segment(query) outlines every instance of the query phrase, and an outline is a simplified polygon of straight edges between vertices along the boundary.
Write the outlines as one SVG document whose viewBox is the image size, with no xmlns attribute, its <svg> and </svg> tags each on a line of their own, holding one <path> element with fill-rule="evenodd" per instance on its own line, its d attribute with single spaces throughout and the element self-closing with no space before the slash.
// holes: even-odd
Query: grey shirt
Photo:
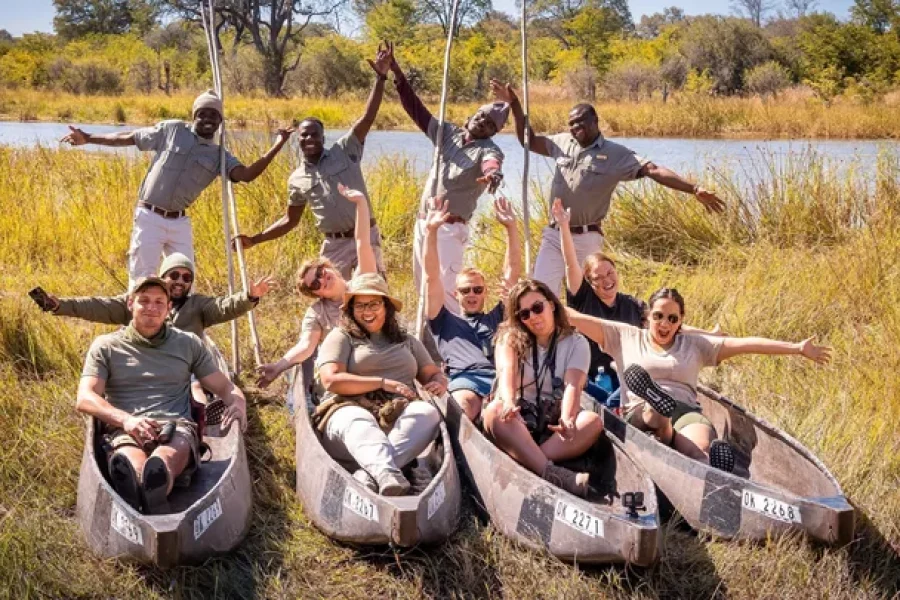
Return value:
<svg viewBox="0 0 900 600">
<path fill-rule="evenodd" d="M 191 419 L 190 402 L 191 375 L 201 379 L 216 372 L 217 368 L 213 356 L 196 335 L 168 327 L 167 338 L 160 346 L 154 347 L 126 340 L 124 330 L 100 336 L 92 344 L 85 360 L 82 377 L 93 376 L 106 381 L 105 393 L 108 402 L 115 407 L 131 414 L 155 418 L 178 418 Z"/>
<path fill-rule="evenodd" d="M 360 191 L 366 196 L 371 216 L 372 209 L 361 168 L 363 145 L 351 130 L 330 147 L 324 150 L 318 164 L 312 164 L 304 160 L 288 179 L 289 206 L 309 206 L 316 220 L 317 228 L 325 233 L 334 233 L 351 231 L 355 228 L 356 214 L 356 205 L 343 197 L 338 190 L 338 185 L 343 184 L 349 188 Z"/>
<path fill-rule="evenodd" d="M 321 334 L 320 343 L 335 328 L 339 326 L 341 314 L 341 301 L 324 298 L 321 298 L 312 303 L 306 311 L 302 320 L 301 328 L 301 332 L 310 332 L 317 331 Z"/>
<path fill-rule="evenodd" d="M 138 129 L 134 133 L 134 140 L 138 150 L 155 152 L 150 168 L 143 181 L 139 193 L 139 200 L 169 211 L 180 211 L 188 208 L 220 173 L 220 146 L 195 134 L 187 123 L 176 120 L 161 121 L 156 126 Z M 226 172 L 230 174 L 233 169 L 242 163 L 226 150 Z"/>
<path fill-rule="evenodd" d="M 437 196 L 444 196 L 448 201 L 448 211 L 466 220 L 470 220 L 476 208 L 478 199 L 486 189 L 486 185 L 476 180 L 483 176 L 482 162 L 493 159 L 501 164 L 505 156 L 492 139 L 472 140 L 466 143 L 466 130 L 451 123 L 445 123 L 442 144 L 442 150 L 437 190 Z M 429 123 L 427 135 L 436 144 L 439 121 L 433 117 Z M 434 174 L 431 170 L 423 191 L 423 202 L 431 198 Z"/>
<path fill-rule="evenodd" d="M 557 164 L 551 186 L 550 199 L 560 198 L 564 206 L 571 209 L 571 226 L 581 226 L 599 223 L 606 215 L 609 209 L 612 194 L 619 182 L 638 178 L 640 169 L 649 162 L 624 146 L 607 140 L 601 134 L 588 148 L 583 148 L 569 132 L 547 137 L 547 148 Z"/>
<path fill-rule="evenodd" d="M 575 332 L 557 340 L 554 356 L 548 360 L 548 353 L 551 349 L 538 346 L 537 359 L 538 374 L 536 374 L 533 361 L 534 357 L 531 348 L 526 349 L 526 355 L 519 363 L 522 385 L 522 398 L 526 404 L 536 405 L 538 397 L 548 397 L 553 395 L 553 379 L 564 380 L 565 373 L 569 368 L 587 373 L 590 363 L 590 350 L 587 339 L 579 333 Z M 520 381 L 516 381 L 517 387 Z"/>
</svg>

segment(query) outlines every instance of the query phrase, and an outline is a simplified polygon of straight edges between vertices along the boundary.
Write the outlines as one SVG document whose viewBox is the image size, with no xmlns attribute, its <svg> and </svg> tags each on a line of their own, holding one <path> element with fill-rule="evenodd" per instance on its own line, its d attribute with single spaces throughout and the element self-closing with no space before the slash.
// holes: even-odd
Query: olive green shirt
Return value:
<svg viewBox="0 0 900 600">
<path fill-rule="evenodd" d="M 168 327 L 167 337 L 163 343 L 156 347 L 130 341 L 126 338 L 124 330 L 100 336 L 92 344 L 85 360 L 82 377 L 96 377 L 106 382 L 105 393 L 107 401 L 113 406 L 130 414 L 156 418 L 178 418 L 191 419 L 190 400 L 191 375 L 201 379 L 218 371 L 211 354 L 196 335 Z"/>
<path fill-rule="evenodd" d="M 139 200 L 169 211 L 185 211 L 220 174 L 220 146 L 196 134 L 187 123 L 177 120 L 166 120 L 152 127 L 138 129 L 134 133 L 135 144 L 139 150 L 155 152 L 152 162 L 139 190 Z M 230 174 L 233 169 L 242 163 L 226 151 L 226 172 Z"/>
<path fill-rule="evenodd" d="M 612 195 L 619 182 L 638 178 L 640 169 L 649 162 L 624 146 L 607 140 L 601 134 L 588 148 L 583 148 L 569 132 L 546 137 L 550 157 L 555 159 L 556 166 L 549 199 L 561 198 L 564 207 L 571 209 L 571 226 L 582 226 L 600 223 L 608 212 Z"/>
<path fill-rule="evenodd" d="M 316 220 L 316 227 L 324 233 L 334 233 L 354 231 L 356 218 L 356 206 L 340 194 L 337 186 L 341 184 L 361 192 L 365 195 L 369 204 L 369 215 L 373 214 L 361 167 L 363 145 L 351 130 L 330 147 L 324 150 L 317 165 L 302 160 L 300 166 L 288 177 L 289 206 L 309 206 Z"/>
<path fill-rule="evenodd" d="M 250 311 L 256 306 L 256 302 L 250 300 L 246 292 L 239 292 L 229 296 L 214 297 L 197 294 L 190 294 L 181 306 L 173 306 L 168 317 L 168 322 L 178 329 L 198 335 L 202 335 L 205 328 L 232 320 Z M 132 316 L 127 306 L 127 294 L 113 297 L 87 297 L 63 298 L 59 300 L 59 307 L 54 315 L 75 317 L 94 322 L 121 325 L 127 325 L 131 320 Z"/>
</svg>

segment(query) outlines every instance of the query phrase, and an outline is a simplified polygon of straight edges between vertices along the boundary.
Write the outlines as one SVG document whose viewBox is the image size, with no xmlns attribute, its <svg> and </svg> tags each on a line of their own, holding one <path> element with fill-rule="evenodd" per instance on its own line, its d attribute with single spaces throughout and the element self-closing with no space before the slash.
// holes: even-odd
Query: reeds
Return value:
<svg viewBox="0 0 900 600">
<path fill-rule="evenodd" d="M 776 174 L 772 182 L 750 175 L 755 193 L 741 202 L 729 195 L 729 213 L 709 217 L 694 200 L 648 185 L 630 184 L 616 197 L 607 228 L 608 247 L 619 259 L 623 290 L 645 298 L 660 285 L 677 286 L 686 297 L 689 323 L 703 327 L 719 323 L 733 335 L 761 335 L 797 341 L 811 335 L 835 348 L 833 364 L 821 368 L 796 357 L 740 358 L 706 374 L 706 381 L 795 436 L 828 465 L 860 512 L 861 536 L 849 548 L 827 549 L 791 537 L 759 545 L 713 541 L 668 528 L 664 561 L 639 573 L 626 569 L 577 569 L 515 546 L 490 527 L 468 516 L 460 533 L 443 546 L 394 554 L 385 550 L 363 552 L 333 544 L 311 527 L 294 495 L 293 433 L 280 398 L 283 386 L 262 394 L 253 391 L 248 447 L 255 484 L 255 512 L 249 537 L 236 553 L 196 567 L 163 572 L 98 561 L 86 550 L 73 517 L 83 426 L 72 406 L 82 360 L 92 337 L 109 328 L 40 313 L 25 294 L 34 284 L 58 295 L 113 294 L 122 291 L 133 205 L 147 162 L 142 158 L 59 149 L 0 150 L 0 419 L 5 437 L 0 447 L 0 588 L 2 597 L 359 597 L 803 597 L 864 598 L 892 597 L 900 584 L 900 437 L 896 434 L 900 405 L 900 262 L 898 156 L 883 154 L 871 182 L 852 169 L 838 178 L 825 159 L 810 153 L 785 166 L 760 156 L 756 168 Z M 301 261 L 317 251 L 320 239 L 306 215 L 297 232 L 247 251 L 250 273 L 273 273 L 282 284 L 257 309 L 264 356 L 272 360 L 296 341 L 300 308 L 292 291 L 293 272 Z M 368 184 L 382 232 L 392 286 L 414 311 L 409 257 L 413 222 L 422 180 L 405 161 L 386 158 L 369 167 Z M 198 257 L 198 289 L 208 294 L 226 291 L 217 189 L 210 189 L 191 210 Z M 258 181 L 237 189 L 241 228 L 253 234 L 284 213 L 289 159 L 283 153 Z M 469 260 L 497 275 L 505 241 L 497 226 L 486 220 L 473 228 L 476 248 Z M 262 151 L 260 146 L 240 145 L 234 152 L 247 160 Z M 717 186 L 727 192 L 730 180 L 724 173 Z M 244 323 L 243 356 L 251 356 Z M 216 337 L 227 348 L 224 328 Z"/>
</svg>

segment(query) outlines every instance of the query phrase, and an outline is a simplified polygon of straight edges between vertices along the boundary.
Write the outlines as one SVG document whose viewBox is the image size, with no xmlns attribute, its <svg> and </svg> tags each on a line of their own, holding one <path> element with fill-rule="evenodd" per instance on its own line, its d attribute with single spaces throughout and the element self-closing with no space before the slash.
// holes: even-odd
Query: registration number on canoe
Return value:
<svg viewBox="0 0 900 600">
<path fill-rule="evenodd" d="M 114 503 L 111 510 L 111 524 L 112 528 L 129 541 L 134 544 L 143 545 L 143 540 L 140 528 Z"/>
<path fill-rule="evenodd" d="M 444 502 L 446 497 L 445 481 L 441 481 L 434 491 L 430 498 L 429 496 L 427 507 L 427 518 L 430 520 Z"/>
<path fill-rule="evenodd" d="M 767 516 L 777 520 L 789 523 L 802 523 L 799 506 L 792 505 L 745 489 L 742 494 L 742 506 L 747 509 Z"/>
<path fill-rule="evenodd" d="M 358 515 L 370 521 L 378 521 L 378 514 L 377 507 L 372 501 L 361 496 L 352 487 L 346 487 L 343 498 L 343 505 Z"/>
<path fill-rule="evenodd" d="M 555 519 L 562 522 L 580 532 L 591 537 L 604 537 L 604 526 L 602 520 L 584 511 L 561 500 L 558 500 L 556 505 L 555 514 Z"/>
<path fill-rule="evenodd" d="M 199 539 L 218 518 L 223 514 L 221 501 L 218 497 L 215 502 L 202 511 L 194 520 L 193 526 L 194 536 L 195 540 Z"/>
</svg>

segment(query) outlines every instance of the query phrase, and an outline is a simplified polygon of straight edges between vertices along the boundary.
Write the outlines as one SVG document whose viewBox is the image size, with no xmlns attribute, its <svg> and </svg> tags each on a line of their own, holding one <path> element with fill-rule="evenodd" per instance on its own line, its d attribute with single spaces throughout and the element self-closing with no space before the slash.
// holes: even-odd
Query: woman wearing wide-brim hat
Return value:
<svg viewBox="0 0 900 600">
<path fill-rule="evenodd" d="M 387 284 L 380 275 L 368 273 L 358 276 L 349 282 L 345 293 L 340 326 L 329 333 L 320 347 L 318 360 L 319 374 L 326 393 L 314 416 L 314 423 L 322 435 L 323 446 L 336 460 L 359 465 L 353 476 L 362 483 L 384 495 L 404 495 L 411 485 L 400 471 L 426 448 L 437 435 L 440 415 L 430 403 L 417 401 L 414 380 L 421 382 L 428 391 L 437 395 L 445 393 L 447 383 L 444 375 L 434 363 L 420 341 L 406 332 L 399 324 L 397 314 L 402 308 L 402 302 L 390 294 Z"/>
</svg>

